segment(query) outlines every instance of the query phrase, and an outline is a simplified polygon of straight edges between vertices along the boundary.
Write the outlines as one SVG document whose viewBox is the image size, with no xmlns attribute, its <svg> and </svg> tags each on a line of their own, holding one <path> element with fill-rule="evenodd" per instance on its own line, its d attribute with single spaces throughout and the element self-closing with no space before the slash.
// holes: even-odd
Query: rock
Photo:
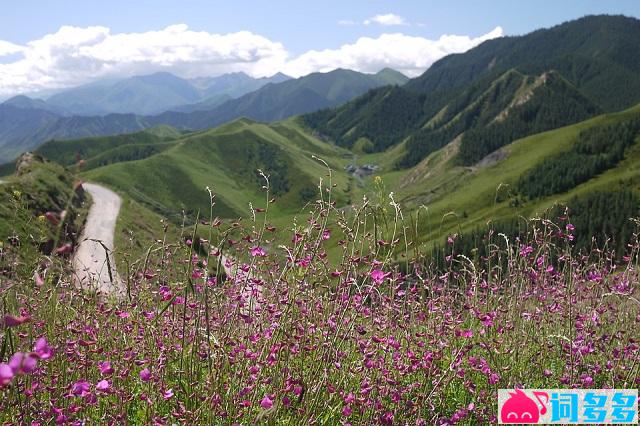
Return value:
<svg viewBox="0 0 640 426">
<path fill-rule="evenodd" d="M 28 172 L 32 164 L 37 162 L 40 163 L 44 163 L 45 159 L 41 156 L 37 154 L 30 152 L 26 152 L 19 157 L 16 162 L 16 175 L 20 176 Z"/>
</svg>

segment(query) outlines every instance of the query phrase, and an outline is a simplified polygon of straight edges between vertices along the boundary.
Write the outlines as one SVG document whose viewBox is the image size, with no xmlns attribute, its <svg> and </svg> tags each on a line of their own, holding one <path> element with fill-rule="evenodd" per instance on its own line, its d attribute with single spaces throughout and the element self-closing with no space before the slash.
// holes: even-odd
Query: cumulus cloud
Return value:
<svg viewBox="0 0 640 426">
<path fill-rule="evenodd" d="M 0 43 L 0 51 L 6 54 L 20 52 L 24 56 L 15 62 L 0 64 L 0 94 L 8 94 L 71 86 L 112 75 L 124 76 L 166 70 L 186 77 L 219 74 L 231 71 L 244 71 L 255 74 L 260 69 L 273 70 L 286 61 L 288 54 L 283 45 L 247 31 L 232 33 L 223 35 L 192 31 L 184 23 L 156 31 L 112 34 L 109 28 L 97 26 L 83 28 L 68 26 L 61 27 L 57 32 L 32 41 L 21 47 L 5 42 Z"/>
<path fill-rule="evenodd" d="M 21 52 L 23 49 L 23 47 L 6 41 L 0 40 L 0 57 L 17 53 Z"/>
<path fill-rule="evenodd" d="M 295 77 L 318 71 L 326 72 L 338 68 L 347 68 L 365 72 L 376 72 L 385 67 L 390 67 L 412 76 L 419 74 L 444 55 L 466 51 L 485 40 L 503 35 L 500 27 L 480 37 L 445 35 L 436 40 L 401 34 L 383 34 L 376 38 L 362 37 L 354 43 L 344 45 L 336 49 L 312 50 L 292 59 L 282 44 L 248 31 L 235 32 L 223 35 L 191 30 L 183 23 L 155 31 L 113 34 L 108 27 L 96 26 L 83 28 L 68 26 L 61 27 L 57 32 L 29 42 L 22 46 L 0 40 L 0 96 L 74 86 L 109 76 L 123 76 L 147 74 L 158 71 L 168 71 L 184 77 L 212 76 L 230 72 L 242 71 L 257 77 L 271 75 L 280 71 Z M 10 59 L 2 63 L 2 57 Z"/>
<path fill-rule="evenodd" d="M 404 18 L 398 15 L 391 13 L 386 14 L 379 14 L 372 17 L 362 22 L 366 25 L 370 25 L 374 23 L 385 26 L 398 26 L 409 25 Z"/>
<path fill-rule="evenodd" d="M 303 75 L 316 71 L 326 72 L 338 68 L 346 68 L 364 72 L 376 72 L 385 67 L 393 68 L 410 76 L 416 76 L 422 73 L 434 62 L 446 55 L 454 53 L 461 53 L 487 40 L 502 36 L 503 32 L 502 27 L 496 27 L 493 31 L 479 37 L 473 38 L 468 36 L 452 35 L 444 35 L 436 40 L 430 40 L 425 38 L 405 35 L 400 33 L 390 34 L 383 34 L 376 38 L 365 37 L 359 38 L 354 44 L 347 44 L 337 49 L 328 49 L 320 51 L 311 50 L 288 62 L 283 71 L 293 76 Z"/>
</svg>

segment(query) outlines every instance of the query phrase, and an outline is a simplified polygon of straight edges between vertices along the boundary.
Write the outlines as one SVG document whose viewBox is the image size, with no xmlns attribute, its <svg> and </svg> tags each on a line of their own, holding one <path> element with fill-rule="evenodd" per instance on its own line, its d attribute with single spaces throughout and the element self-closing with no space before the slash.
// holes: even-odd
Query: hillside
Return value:
<svg viewBox="0 0 640 426">
<path fill-rule="evenodd" d="M 99 165 L 99 158 L 112 160 L 122 149 L 145 148 L 155 151 L 139 160 L 119 162 L 86 172 L 86 179 L 106 184 L 158 213 L 177 221 L 181 220 L 183 211 L 193 220 L 199 213 L 208 217 L 210 208 L 207 186 L 216 194 L 214 215 L 229 218 L 249 215 L 249 203 L 255 205 L 264 204 L 264 195 L 261 188 L 265 183 L 258 170 L 269 176 L 271 193 L 277 201 L 269 208 L 275 217 L 296 212 L 307 202 L 315 199 L 319 179 L 327 173 L 325 167 L 311 156 L 316 155 L 330 162 L 335 170 L 333 180 L 342 190 L 348 186 L 348 176 L 343 172 L 344 162 L 340 158 L 345 152 L 328 146 L 303 132 L 295 122 L 290 121 L 269 125 L 241 119 L 212 130 L 189 134 L 171 141 L 154 141 L 152 136 L 146 135 L 147 144 L 137 135 L 130 135 L 137 144 L 128 144 L 121 139 L 115 144 L 102 140 L 102 152 L 87 153 L 87 162 L 91 167 Z M 340 204 L 344 204 L 348 196 L 339 192 L 335 200 Z M 64 145 L 71 142 L 58 143 Z"/>
<path fill-rule="evenodd" d="M 634 121 L 640 123 L 640 105 L 622 112 L 602 115 L 577 124 L 523 138 L 500 150 L 500 154 L 478 167 L 458 166 L 447 153 L 449 146 L 432 154 L 395 182 L 398 197 L 407 209 L 414 210 L 423 205 L 428 207 L 429 214 L 421 219 L 421 240 L 432 242 L 442 242 L 447 234 L 465 232 L 484 227 L 488 221 L 496 223 L 539 215 L 558 202 L 574 204 L 595 194 L 604 192 L 611 193 L 628 190 L 640 197 L 640 126 L 635 127 L 629 140 L 617 130 Z M 567 185 L 565 173 L 573 173 L 585 168 L 590 160 L 584 158 L 572 163 L 566 162 L 555 170 L 547 166 L 573 156 L 572 151 L 584 152 L 582 140 L 594 131 L 603 131 L 604 128 L 607 149 L 599 148 L 597 156 L 603 156 L 610 148 L 613 156 L 611 161 L 583 173 L 581 179 L 572 178 Z M 539 177 L 532 179 L 549 188 L 558 188 L 549 192 L 535 192 L 529 185 L 531 174 L 544 173 L 546 182 Z M 605 223 L 601 215 L 593 210 L 591 218 L 593 235 L 601 235 L 598 223 Z M 623 229 L 629 217 L 609 217 L 613 227 L 608 230 Z M 588 232 L 584 231 L 582 235 L 590 239 Z M 621 148 L 615 148 L 618 140 Z"/>
<path fill-rule="evenodd" d="M 471 164 L 497 148 L 526 135 L 576 122 L 603 111 L 611 112 L 640 102 L 640 53 L 630 47 L 633 41 L 640 41 L 640 20 L 619 16 L 591 16 L 517 37 L 507 37 L 488 41 L 462 54 L 450 55 L 437 62 L 423 74 L 399 88 L 383 88 L 368 93 L 338 108 L 319 111 L 305 116 L 306 125 L 342 146 L 352 146 L 358 141 L 368 147 L 368 152 L 378 152 L 406 142 L 407 154 L 397 165 L 404 168 L 416 164 L 431 152 L 442 147 L 470 129 L 483 129 L 466 136 L 461 162 Z M 544 76 L 553 76 L 544 85 L 530 86 Z M 508 113 L 500 121 L 495 118 L 510 105 Z M 489 147 L 486 140 L 501 139 L 497 145 Z M 495 119 L 493 126 L 486 126 Z"/>
</svg>

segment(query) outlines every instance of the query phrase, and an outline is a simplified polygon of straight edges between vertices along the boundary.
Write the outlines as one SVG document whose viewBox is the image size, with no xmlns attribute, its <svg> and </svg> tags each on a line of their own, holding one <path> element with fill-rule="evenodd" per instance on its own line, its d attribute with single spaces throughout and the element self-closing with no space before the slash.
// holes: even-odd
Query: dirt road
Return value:
<svg viewBox="0 0 640 426">
<path fill-rule="evenodd" d="M 98 292 L 105 296 L 114 296 L 120 300 L 126 293 L 125 284 L 117 273 L 113 256 L 115 227 L 121 204 L 121 198 L 112 191 L 96 184 L 84 183 L 83 188 L 93 197 L 93 202 L 73 260 L 76 285 L 84 289 Z"/>
</svg>

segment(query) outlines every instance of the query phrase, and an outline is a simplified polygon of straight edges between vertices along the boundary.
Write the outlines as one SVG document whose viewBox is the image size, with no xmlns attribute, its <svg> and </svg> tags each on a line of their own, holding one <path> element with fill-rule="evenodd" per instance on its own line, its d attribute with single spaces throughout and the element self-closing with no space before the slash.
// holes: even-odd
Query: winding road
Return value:
<svg viewBox="0 0 640 426">
<path fill-rule="evenodd" d="M 73 266 L 75 273 L 75 284 L 80 288 L 97 292 L 104 296 L 114 296 L 119 299 L 123 298 L 126 293 L 126 287 L 116 270 L 113 255 L 115 227 L 121 204 L 121 199 L 117 194 L 108 189 L 96 184 L 84 183 L 83 188 L 93 197 L 93 203 L 89 211 L 88 217 L 73 259 Z"/>
</svg>

